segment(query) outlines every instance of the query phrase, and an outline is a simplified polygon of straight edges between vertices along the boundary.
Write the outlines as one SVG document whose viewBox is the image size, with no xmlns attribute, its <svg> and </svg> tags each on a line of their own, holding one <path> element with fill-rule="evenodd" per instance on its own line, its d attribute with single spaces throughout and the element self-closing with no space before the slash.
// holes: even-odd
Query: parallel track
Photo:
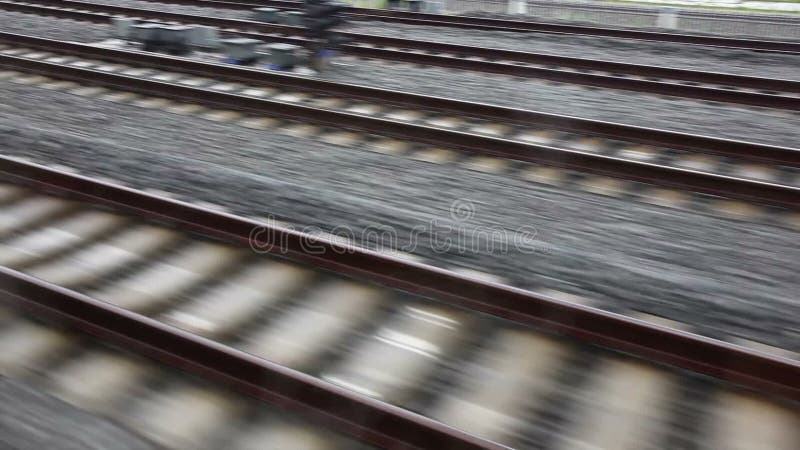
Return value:
<svg viewBox="0 0 800 450">
<path fill-rule="evenodd" d="M 654 94 L 782 109 L 800 110 L 800 82 L 794 81 L 705 72 L 566 57 L 432 42 L 425 42 L 389 37 L 344 33 L 355 42 L 343 47 L 347 53 L 357 57 L 375 58 L 516 76 L 536 78 L 595 87 L 617 89 Z M 37 0 L 36 4 L 47 5 L 43 7 L 0 0 L 0 8 L 18 11 L 61 16 L 103 23 L 108 21 L 107 13 L 165 21 L 175 21 L 215 26 L 225 29 L 237 29 L 236 34 L 270 41 L 300 44 L 305 42 L 300 28 L 249 21 L 217 18 L 63 0 Z M 90 12 L 59 9 L 67 7 L 85 10 Z"/>
<path fill-rule="evenodd" d="M 351 8 L 347 11 L 352 17 L 363 20 L 392 22 L 416 25 L 443 26 L 473 29 L 518 32 L 539 32 L 561 34 L 570 34 L 689 44 L 763 51 L 773 51 L 791 53 L 800 53 L 800 42 L 793 42 L 745 39 L 648 31 L 642 31 L 612 28 L 509 20 L 453 15 L 432 14 L 362 8 Z M 211 0 L 163 0 L 159 2 L 192 6 L 236 9 L 240 10 L 258 7 L 274 7 L 284 9 L 301 9 L 301 2 L 286 0 L 233 0 L 229 1 Z"/>
<path fill-rule="evenodd" d="M 565 335 L 661 363 L 694 371 L 793 401 L 800 401 L 800 362 L 607 312 L 338 243 L 73 174 L 3 157 L 0 161 L 0 171 L 3 182 L 78 200 L 78 205 L 38 197 L 27 203 L 25 195 L 0 209 L 5 216 L 2 258 L 23 265 L 21 271 L 0 267 L 0 290 L 3 298 L 32 311 L 63 320 L 93 334 L 237 388 L 250 395 L 311 414 L 360 439 L 382 447 L 415 446 L 425 448 L 504 448 L 496 444 L 370 397 L 371 395 L 404 405 L 403 396 L 389 395 L 401 385 L 377 383 L 381 390 L 364 396 L 350 391 L 367 381 L 358 375 L 382 368 L 357 368 L 368 361 L 359 356 L 387 339 L 400 339 L 409 321 L 422 320 L 413 327 L 434 328 L 423 333 L 431 343 L 405 339 L 402 348 L 419 345 L 420 350 L 396 357 L 417 369 L 399 372 L 415 380 L 434 367 L 412 375 L 432 363 L 425 355 L 429 352 L 447 352 L 452 346 L 452 333 L 468 332 L 472 310 Z M 391 302 L 398 311 L 384 328 L 401 333 L 397 336 L 378 330 L 378 340 L 365 342 L 343 356 L 346 363 L 323 370 L 321 377 L 330 383 L 262 359 L 244 351 L 215 341 L 227 329 L 241 329 L 236 320 L 221 329 L 204 325 L 204 319 L 224 323 L 225 317 L 207 309 L 210 301 L 242 309 L 242 304 L 229 296 L 251 295 L 237 288 L 247 281 L 232 279 L 193 304 L 182 303 L 177 310 L 163 308 L 178 291 L 191 287 L 184 281 L 213 276 L 225 265 L 241 259 L 236 248 L 253 244 L 253 229 L 260 230 L 258 248 L 288 260 L 356 279 L 345 283 L 371 283 L 354 291 L 396 288 L 468 310 L 412 299 L 409 310 L 396 300 Z M 164 263 L 148 263 L 135 272 L 82 294 L 21 272 L 30 272 L 46 279 L 86 279 L 94 270 L 113 271 L 112 260 L 131 257 L 124 252 L 111 256 L 106 248 L 117 239 L 119 245 L 133 245 L 123 229 L 114 228 L 97 250 L 92 250 L 92 232 L 69 242 L 37 242 L 34 238 L 66 226 L 64 214 L 132 215 L 174 225 L 180 233 L 196 232 L 234 244 L 223 246 L 192 237 Z M 683 376 L 617 355 L 600 353 L 598 384 L 605 387 L 604 375 L 632 376 L 643 371 L 646 378 L 626 381 L 654 391 L 639 399 L 644 403 L 661 397 L 662 382 Z M 490 336 L 530 336 L 531 344 L 572 348 L 583 344 L 537 331 L 513 331 L 516 326 L 499 322 L 500 331 Z M 97 266 L 81 264 L 68 251 L 78 245 L 77 252 L 102 250 L 110 256 Z M 279 354 L 292 366 L 297 365 L 298 348 L 291 352 L 274 345 L 262 347 L 268 360 Z M 175 275 L 139 290 L 136 285 L 168 269 Z M 253 268 L 269 261 L 264 255 L 248 259 L 246 265 Z M 337 294 L 356 304 L 365 303 L 346 291 Z M 294 326 L 280 329 L 301 337 L 304 331 Z M 460 415 L 433 411 L 447 422 Z M 62 263 L 51 263 L 53 255 L 67 251 Z M 515 405 L 513 397 L 501 397 L 500 404 Z M 252 310 L 261 300 L 256 297 L 245 303 Z M 350 322 L 361 320 L 352 312 L 344 312 Z M 110 212 L 90 212 L 98 206 L 110 207 Z M 477 327 L 475 339 L 486 334 L 486 328 Z M 253 316 L 239 311 L 239 322 Z M 269 262 L 272 270 L 287 263 Z M 178 272 L 169 266 L 189 264 Z M 194 266 L 195 274 L 187 278 L 187 270 Z M 287 295 L 282 290 L 271 302 Z M 306 345 L 328 343 L 326 338 Z M 6 183 L 1 189 L 7 195 L 10 187 Z M 629 365 L 630 372 L 618 372 Z M 615 411 L 624 418 L 625 410 Z"/>
<path fill-rule="evenodd" d="M 85 68 L 62 62 L 56 63 L 43 60 L 41 54 L 35 59 L 9 55 L 9 50 L 1 50 L 0 67 L 126 91 L 243 112 L 258 116 L 280 117 L 344 129 L 357 130 L 384 136 L 450 148 L 472 154 L 506 158 L 521 161 L 576 170 L 586 173 L 612 177 L 794 209 L 800 208 L 800 187 L 766 182 L 639 161 L 579 150 L 456 130 L 387 117 L 382 117 L 271 98 L 256 97 Z M 70 50 L 79 54 L 85 51 L 94 56 L 109 55 L 113 61 L 124 62 L 136 61 L 150 67 L 185 68 L 189 73 L 217 77 L 230 81 L 257 82 L 256 87 L 268 82 L 296 88 L 318 89 L 328 95 L 347 95 L 385 103 L 391 101 L 403 106 L 429 104 L 448 112 L 468 112 L 471 117 L 479 116 L 512 123 L 543 119 L 554 126 L 581 132 L 589 130 L 602 136 L 616 138 L 627 136 L 636 142 L 673 144 L 679 148 L 706 149 L 713 153 L 798 167 L 797 150 L 738 142 L 589 121 L 445 99 L 430 99 L 426 97 L 376 89 L 307 80 L 303 78 L 268 74 L 263 72 L 165 57 L 151 54 L 122 52 L 26 37 L 27 42 L 41 48 Z M 14 54 L 25 54 L 26 50 L 13 50 Z"/>
<path fill-rule="evenodd" d="M 86 44 L 54 40 L 12 33 L 0 33 L 0 42 L 10 46 L 64 54 L 110 62 L 184 73 L 231 82 L 239 82 L 256 87 L 268 86 L 315 93 L 327 96 L 350 98 L 378 103 L 377 104 L 436 111 L 442 114 L 452 114 L 503 123 L 549 127 L 563 131 L 577 133 L 609 139 L 682 150 L 694 151 L 748 161 L 800 168 L 800 151 L 790 148 L 716 138 L 579 118 L 533 111 L 410 93 L 296 76 L 279 72 L 255 70 L 246 67 L 212 63 L 154 53 L 116 49 Z"/>
<path fill-rule="evenodd" d="M 77 442 L 96 448 L 139 448 L 144 449 L 231 448 L 239 450 L 282 449 L 329 450 L 365 450 L 374 448 L 342 435 L 329 420 L 320 419 L 312 412 L 276 402 L 270 404 L 229 388 L 225 384 L 203 379 L 170 361 L 144 349 L 118 339 L 107 339 L 102 326 L 92 330 L 86 322 L 75 328 L 64 316 L 58 317 L 53 310 L 42 311 L 25 303 L 12 307 L 18 299 L 9 297 L 5 289 L 0 289 L 0 387 L 4 401 L 0 408 L 6 420 L 18 420 L 19 427 L 4 430 L 3 438 L 7 441 L 31 443 L 49 441 L 47 447 L 65 447 Z M 48 426 L 54 422 L 69 423 L 54 433 Z M 116 427 L 124 427 L 124 432 L 113 432 Z M 38 407 L 42 413 L 30 413 Z"/>
<path fill-rule="evenodd" d="M 367 443 L 385 448 L 502 449 L 493 435 L 472 436 L 471 419 L 458 423 L 461 414 L 434 409 L 434 417 L 461 430 L 385 402 L 408 406 L 388 394 L 375 395 L 357 384 L 345 383 L 375 369 L 364 363 L 362 349 L 374 349 L 383 331 L 407 322 L 408 310 L 376 333 L 378 337 L 346 353 L 345 364 L 323 372 L 320 379 L 264 359 L 217 339 L 219 333 L 196 318 L 187 320 L 184 305 L 165 310 L 163 305 L 125 308 L 102 300 L 118 291 L 110 289 L 93 290 L 91 296 L 25 273 L 45 266 L 54 255 L 91 245 L 93 237 L 82 243 L 47 242 L 48 230 L 57 230 L 71 214 L 92 213 L 99 206 L 110 209 L 101 214 L 128 215 L 176 227 L 190 245 L 208 243 L 188 231 L 244 247 L 253 244 L 253 230 L 258 230 L 259 248 L 295 263 L 310 265 L 317 272 L 328 271 L 383 290 L 395 288 L 449 305 L 408 302 L 411 314 L 431 314 L 424 320 L 451 329 L 476 311 L 492 316 L 492 338 L 522 339 L 535 345 L 584 348 L 584 342 L 607 347 L 611 352 L 588 346 L 582 356 L 599 352 L 593 361 L 599 369 L 590 389 L 604 389 L 610 402 L 620 392 L 615 379 L 646 392 L 637 399 L 641 407 L 661 397 L 666 386 L 681 383 L 685 375 L 657 364 L 676 367 L 719 378 L 722 395 L 710 394 L 709 407 L 736 414 L 734 405 L 746 410 L 750 396 L 727 382 L 766 394 L 788 404 L 785 415 L 796 418 L 796 402 L 800 402 L 800 362 L 639 320 L 338 243 L 23 161 L 0 156 L 0 192 L 10 184 L 80 202 L 59 213 L 34 218 L 14 229 L 0 229 L 0 249 L 34 250 L 33 258 L 15 269 L 0 267 L 0 300 L 70 324 L 102 338 L 230 386 L 252 396 L 303 413 Z M 640 163 L 518 142 L 263 99 L 256 99 L 2 54 L 0 66 L 147 94 L 186 100 L 258 114 L 271 114 L 417 139 L 469 151 L 566 166 L 635 179 L 654 176 L 664 184 L 716 193 L 788 207 L 799 207 L 798 189 Z M 320 81 L 135 52 L 129 52 L 2 33 L 0 41 L 29 48 L 170 70 L 262 86 L 274 86 L 413 107 L 423 105 L 440 112 L 467 114 L 506 123 L 540 123 L 575 132 L 594 130 L 595 135 L 694 150 L 708 149 L 716 154 L 799 167 L 796 150 L 666 132 L 383 90 Z M 567 434 L 605 422 L 586 411 Z M 494 361 L 503 345 L 488 344 L 477 361 Z M 505 414 L 523 414 L 518 402 L 502 397 L 497 403 L 513 409 Z M 500 372 L 497 388 L 513 388 L 517 379 Z M 437 335 L 427 337 L 443 346 L 434 351 L 448 351 L 448 339 Z M 519 362 L 518 350 L 506 348 L 505 361 Z M 580 399 L 573 408 L 591 409 L 591 401 Z M 25 202 L 29 192 L 11 200 L 11 206 Z M 608 413 L 625 419 L 625 408 Z M 421 345 L 400 339 L 392 345 Z M 617 351 L 649 360 L 639 362 Z M 541 360 L 522 367 L 541 368 Z M 484 392 L 478 388 L 474 398 L 485 399 Z M 483 327 L 471 339 L 483 339 Z M 422 346 L 415 353 L 431 352 L 430 347 Z M 308 251 L 307 242 L 314 242 L 314 252 Z M 0 218 L 6 206 L 0 198 Z M 404 310 L 399 301 L 392 310 Z M 138 278 L 127 273 L 122 280 Z M 759 403 L 772 404 L 759 396 Z"/>
</svg>

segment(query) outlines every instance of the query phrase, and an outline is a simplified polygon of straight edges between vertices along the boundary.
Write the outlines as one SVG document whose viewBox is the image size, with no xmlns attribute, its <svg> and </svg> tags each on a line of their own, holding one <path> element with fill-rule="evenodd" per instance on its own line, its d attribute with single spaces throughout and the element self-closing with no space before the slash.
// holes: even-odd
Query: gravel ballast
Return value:
<svg viewBox="0 0 800 450">
<path fill-rule="evenodd" d="M 128 450 L 155 450 L 156 446 L 109 420 L 83 411 L 46 394 L 26 382 L 0 377 L 0 447 L 5 449 L 28 450 L 54 449 L 71 450 L 103 450 L 107 449 Z"/>
<path fill-rule="evenodd" d="M 545 112 L 670 130 L 793 147 L 800 139 L 800 130 L 797 126 L 800 116 L 793 112 L 724 104 L 714 104 L 676 97 L 666 98 L 633 92 L 605 89 L 592 89 L 574 85 L 549 83 L 542 80 L 517 78 L 432 67 L 424 67 L 375 61 L 351 60 L 344 58 L 321 76 L 330 80 L 486 103 Z M 76 40 L 81 32 L 88 37 L 87 41 L 96 41 L 101 27 L 66 21 L 58 21 L 59 26 L 54 28 L 52 18 L 27 16 L 18 20 L 0 20 L 0 30 L 14 29 L 18 32 L 55 38 Z M 69 38 L 71 30 L 77 37 Z"/>
<path fill-rule="evenodd" d="M 251 10 L 240 10 L 223 8 L 203 7 L 154 2 L 138 0 L 81 0 L 91 3 L 114 6 L 120 6 L 124 7 L 163 11 L 181 14 L 190 14 L 231 19 L 253 20 L 255 13 Z"/>
<path fill-rule="evenodd" d="M 455 44 L 529 52 L 648 65 L 674 67 L 704 71 L 730 73 L 753 76 L 800 80 L 800 55 L 787 55 L 710 47 L 603 37 L 542 33 L 523 33 L 413 25 L 385 22 L 350 21 L 342 30 L 351 32 L 404 38 L 423 41 L 443 42 Z M 94 3 L 123 6 L 234 19 L 252 20 L 254 15 L 251 11 L 214 8 L 204 8 L 142 1 L 114 0 L 90 0 Z"/>
<path fill-rule="evenodd" d="M 57 19 L 29 14 L 25 14 L 14 12 L 3 11 L 0 15 L 0 31 L 8 33 L 15 33 L 51 39 L 81 42 L 94 42 L 109 39 L 112 28 L 108 25 L 98 24 L 67 19 Z"/>
<path fill-rule="evenodd" d="M 537 290 L 551 288 L 595 298 L 600 306 L 619 311 L 635 309 L 689 323 L 710 335 L 729 333 L 796 350 L 800 348 L 800 313 L 795 297 L 797 291 L 796 262 L 800 256 L 796 232 L 767 225 L 741 222 L 532 184 L 511 176 L 473 172 L 454 165 L 437 165 L 263 131 L 258 131 L 3 82 L 0 89 L 5 101 L 0 112 L 0 147 L 6 153 L 80 168 L 83 173 L 113 178 L 138 188 L 153 188 L 173 192 L 185 197 L 225 205 L 237 213 L 256 216 L 273 215 L 281 220 L 330 230 L 337 226 L 349 226 L 357 237 L 366 227 L 394 227 L 399 245 L 405 246 L 415 227 L 451 226 L 454 231 L 446 235 L 458 242 L 481 230 L 503 230 L 511 240 L 520 227 L 536 231 L 528 252 L 468 251 L 455 247 L 442 252 L 430 232 L 420 234 L 415 253 L 438 265 L 482 270 L 502 277 L 518 286 Z M 450 214 L 454 201 L 475 211 L 465 219 Z"/>
</svg>

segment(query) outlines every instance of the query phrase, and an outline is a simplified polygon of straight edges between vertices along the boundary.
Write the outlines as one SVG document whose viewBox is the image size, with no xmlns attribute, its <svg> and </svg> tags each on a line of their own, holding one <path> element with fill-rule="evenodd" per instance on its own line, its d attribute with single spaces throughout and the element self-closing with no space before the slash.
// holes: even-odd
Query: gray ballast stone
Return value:
<svg viewBox="0 0 800 450">
<path fill-rule="evenodd" d="M 167 26 L 163 27 L 161 35 L 161 39 L 168 43 L 179 44 L 187 44 L 189 40 L 189 34 L 192 28 L 188 26 L 182 25 L 174 25 L 172 26 Z"/>
<path fill-rule="evenodd" d="M 268 45 L 267 47 L 270 53 L 270 64 L 277 67 L 286 68 L 294 67 L 297 62 L 297 52 L 300 48 L 299 46 L 288 44 L 277 43 Z"/>
<path fill-rule="evenodd" d="M 277 23 L 277 14 L 279 11 L 279 9 L 273 8 L 254 8 L 255 16 L 255 20 L 270 23 Z"/>
<path fill-rule="evenodd" d="M 116 17 L 112 19 L 112 23 L 114 27 L 114 36 L 120 39 L 129 39 L 131 36 L 131 29 L 136 23 L 135 19 L 128 18 Z"/>
<path fill-rule="evenodd" d="M 29 14 L 24 14 L 13 12 L 3 11 L 0 15 L 0 32 L 23 34 L 52 39 L 77 41 L 78 42 L 93 42 L 107 39 L 114 34 L 114 28 L 108 24 L 97 24 L 65 19 L 57 19 Z"/>
<path fill-rule="evenodd" d="M 533 289 L 551 288 L 591 297 L 601 306 L 616 311 L 635 309 L 685 322 L 710 335 L 733 334 L 796 350 L 800 349 L 800 306 L 795 299 L 799 288 L 795 265 L 800 258 L 799 233 L 767 225 L 741 222 L 530 183 L 512 175 L 473 172 L 452 164 L 440 165 L 326 144 L 314 140 L 249 129 L 3 82 L 0 91 L 5 103 L 0 110 L 0 148 L 3 152 L 79 168 L 82 174 L 114 178 L 133 187 L 160 189 L 190 198 L 224 205 L 236 213 L 263 217 L 271 214 L 280 220 L 330 231 L 337 226 L 348 226 L 357 236 L 370 227 L 394 227 L 398 246 L 406 246 L 416 227 L 426 227 L 414 252 L 436 265 L 481 270 L 504 278 L 518 287 Z M 440 246 L 430 231 L 434 227 L 452 226 L 454 242 L 481 230 L 507 230 L 510 239 L 521 226 L 536 230 L 531 252 L 490 252 L 485 244 L 474 252 L 455 246 L 444 252 L 433 251 Z M 474 215 L 460 221 L 450 213 L 455 201 L 474 205 Z M 375 234 L 364 245 L 374 245 Z"/>
<path fill-rule="evenodd" d="M 195 46 L 209 48 L 214 48 L 219 46 L 219 39 L 217 29 L 213 27 L 201 25 L 191 25 L 189 33 L 189 44 Z"/>
<path fill-rule="evenodd" d="M 161 39 L 162 31 L 166 26 L 161 24 L 151 23 L 142 23 L 131 26 L 131 38 L 132 40 L 144 42 L 149 41 L 155 41 Z"/>
<path fill-rule="evenodd" d="M 119 450 L 136 450 L 155 449 L 156 447 L 137 435 L 104 418 L 92 415 L 48 395 L 27 383 L 0 377 L 0 447 L 9 449 L 24 450 L 58 449 L 63 450 L 99 450 L 112 449 Z"/>
<path fill-rule="evenodd" d="M 301 11 L 287 11 L 285 21 L 286 25 L 297 26 L 303 26 L 305 19 L 305 13 Z"/>
<path fill-rule="evenodd" d="M 224 8 L 200 7 L 136 0 L 87 0 L 90 3 L 110 5 L 162 11 L 184 14 L 191 14 L 203 16 L 247 20 L 253 20 L 253 14 L 251 10 L 237 10 Z"/>
<path fill-rule="evenodd" d="M 243 38 L 229 38 L 219 40 L 225 54 L 225 56 L 234 60 L 245 61 L 250 61 L 256 59 L 256 47 L 263 42 L 255 39 Z"/>
</svg>

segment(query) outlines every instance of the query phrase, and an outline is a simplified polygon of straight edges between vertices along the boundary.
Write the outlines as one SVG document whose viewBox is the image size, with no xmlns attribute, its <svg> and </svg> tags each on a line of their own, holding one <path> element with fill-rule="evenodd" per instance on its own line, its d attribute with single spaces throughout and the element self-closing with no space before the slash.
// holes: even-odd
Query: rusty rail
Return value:
<svg viewBox="0 0 800 450">
<path fill-rule="evenodd" d="M 156 96 L 260 115 L 276 116 L 340 128 L 353 129 L 440 146 L 444 146 L 469 153 L 500 157 L 576 170 L 587 173 L 615 177 L 672 188 L 687 190 L 794 209 L 800 208 L 800 188 L 648 163 L 626 160 L 614 157 L 463 132 L 295 104 L 268 99 L 256 98 L 116 74 L 0 54 L 0 66 L 43 75 L 148 95 Z"/>
<path fill-rule="evenodd" d="M 173 223 L 182 228 L 243 245 L 249 245 L 254 227 L 265 229 L 260 247 L 294 260 L 349 276 L 354 276 L 525 324 L 535 326 L 648 359 L 701 373 L 795 401 L 800 400 L 800 362 L 776 356 L 588 307 L 558 300 L 501 284 L 478 280 L 441 269 L 314 237 L 292 230 L 261 223 L 31 163 L 0 156 L 0 173 L 3 180 L 59 193 L 126 212 Z M 411 432 L 414 426 L 424 428 L 417 419 L 393 408 L 381 407 L 376 403 L 354 394 L 349 394 L 291 371 L 245 355 L 115 307 L 7 270 L 0 270 L 0 285 L 6 293 L 85 322 L 157 351 L 165 351 L 178 359 L 256 390 L 283 386 L 310 387 L 303 402 L 347 421 L 357 416 L 360 421 L 370 417 L 361 414 L 370 411 L 382 416 L 369 424 L 385 426 L 380 434 L 418 445 L 422 436 Z M 434 434 L 436 439 L 453 439 L 451 430 L 439 427 Z M 309 239 L 320 242 L 311 255 L 302 244 Z M 272 399 L 276 393 L 266 392 L 264 396 Z M 396 426 L 403 430 L 399 434 L 392 431 Z"/>
<path fill-rule="evenodd" d="M 252 396 L 298 412 L 363 441 L 385 448 L 499 449 L 508 448 L 473 436 L 412 412 L 366 397 L 254 356 L 109 304 L 0 266 L 0 297 L 22 308 L 66 322 L 84 331 L 141 353 L 230 386 Z"/>
<path fill-rule="evenodd" d="M 340 96 L 411 108 L 420 108 L 524 126 L 535 124 L 559 130 L 642 144 L 699 152 L 734 158 L 740 160 L 796 167 L 800 168 L 800 150 L 784 147 L 703 136 L 574 117 L 424 95 L 356 85 L 339 83 L 281 73 L 256 70 L 240 66 L 210 63 L 146 52 L 113 49 L 85 44 L 0 32 L 0 42 L 33 49 L 97 59 L 105 61 L 173 71 L 255 86 L 269 86 L 333 96 Z"/>
</svg>

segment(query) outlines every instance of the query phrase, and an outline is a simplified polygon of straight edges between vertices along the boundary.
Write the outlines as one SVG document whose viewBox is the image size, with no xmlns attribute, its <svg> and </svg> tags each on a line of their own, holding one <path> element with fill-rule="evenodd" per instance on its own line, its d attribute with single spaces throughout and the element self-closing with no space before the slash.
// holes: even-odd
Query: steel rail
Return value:
<svg viewBox="0 0 800 450">
<path fill-rule="evenodd" d="M 6 157 L 0 157 L 0 172 L 3 180 L 27 185 L 150 218 L 174 223 L 179 227 L 243 245 L 252 245 L 253 230 L 259 229 L 259 248 L 290 259 L 349 276 L 353 276 L 529 325 L 535 326 L 654 361 L 701 373 L 794 401 L 800 400 L 800 362 L 585 306 L 562 301 L 498 283 L 480 280 L 445 270 L 316 237 L 124 187 Z M 419 445 L 421 438 L 432 433 L 440 440 L 452 439 L 452 430 L 442 427 L 426 432 L 419 421 L 405 413 L 311 379 L 300 374 L 199 338 L 115 307 L 5 269 L 0 269 L 0 287 L 10 294 L 90 323 L 154 349 L 170 352 L 177 359 L 206 368 L 212 373 L 231 378 L 256 391 L 274 388 L 284 394 L 290 386 L 308 404 L 347 422 L 356 417 L 381 428 L 382 435 Z M 303 243 L 310 239 L 318 243 L 313 253 Z M 265 397 L 275 396 L 275 392 L 266 392 Z"/>
<path fill-rule="evenodd" d="M 591 153 L 480 135 L 368 116 L 301 105 L 269 99 L 257 98 L 185 86 L 178 84 L 145 79 L 6 55 L 0 55 L 0 67 L 20 70 L 41 75 L 107 87 L 116 89 L 260 115 L 276 116 L 340 128 L 361 130 L 376 134 L 452 148 L 464 152 L 505 158 L 577 170 L 582 172 L 620 178 L 667 187 L 704 193 L 794 209 L 800 208 L 800 188 L 648 163 L 633 161 Z"/>
<path fill-rule="evenodd" d="M 415 25 L 442 26 L 473 29 L 515 32 L 538 32 L 556 34 L 571 34 L 687 44 L 764 51 L 773 51 L 791 53 L 800 53 L 800 42 L 768 40 L 761 40 L 638 30 L 540 22 L 535 22 L 455 15 L 436 14 L 350 7 L 348 11 L 349 15 L 358 19 L 401 23 Z M 273 7 L 285 9 L 302 9 L 302 2 L 282 0 L 162 0 L 161 3 L 168 3 L 218 8 L 239 9 L 251 9 L 255 7 Z"/>
<path fill-rule="evenodd" d="M 306 78 L 283 73 L 269 72 L 225 64 L 216 64 L 146 52 L 112 49 L 85 44 L 0 32 L 0 42 L 33 49 L 99 59 L 105 61 L 173 71 L 255 86 L 270 86 L 334 96 L 340 96 L 411 108 L 431 109 L 441 112 L 524 126 L 532 124 L 555 129 L 641 144 L 693 151 L 750 161 L 800 168 L 800 150 L 784 147 L 710 137 L 580 118 L 439 97 L 434 97 L 398 91 Z"/>
<path fill-rule="evenodd" d="M 388 47 L 378 48 L 357 44 L 349 44 L 342 47 L 346 52 L 355 56 L 383 59 L 540 79 L 598 87 L 765 107 L 800 110 L 800 97 L 780 95 L 779 93 L 800 93 L 800 81 L 757 77 L 596 60 L 487 48 L 350 33 L 344 34 L 356 42 Z M 36 3 L 53 6 L 63 4 L 88 8 L 95 11 L 132 16 L 141 16 L 154 20 L 170 20 L 239 29 L 239 34 L 256 38 L 296 44 L 305 44 L 301 27 L 267 24 L 259 22 L 217 18 L 62 0 L 36 0 Z M 0 2 L 0 8 L 37 13 L 37 6 L 4 1 Z M 644 80 L 625 77 L 619 74 L 668 80 L 664 81 Z M 681 82 L 710 84 L 727 87 L 698 86 Z M 459 56 L 486 58 L 486 62 L 466 59 Z M 760 92 L 741 92 L 737 88 L 754 89 Z M 613 74 L 584 73 L 580 71 L 599 71 Z M 415 52 L 401 51 L 394 48 L 419 50 Z M 76 11 L 66 11 L 65 15 L 74 16 Z M 274 36 L 275 33 L 285 33 L 293 36 Z M 100 22 L 107 20 L 106 16 L 97 16 Z M 564 67 L 576 70 L 560 70 L 552 67 Z M 441 54 L 418 53 L 419 51 L 437 52 Z M 528 64 L 542 65 L 551 67 L 532 67 Z"/>
<path fill-rule="evenodd" d="M 305 415 L 356 438 L 387 449 L 404 448 L 483 449 L 500 450 L 509 448 L 465 433 L 420 415 L 341 388 L 310 376 L 187 332 L 113 305 L 43 281 L 16 271 L 0 266 L 0 298 L 24 309 L 68 323 L 86 332 L 135 351 L 232 387 L 244 393 Z"/>
</svg>

